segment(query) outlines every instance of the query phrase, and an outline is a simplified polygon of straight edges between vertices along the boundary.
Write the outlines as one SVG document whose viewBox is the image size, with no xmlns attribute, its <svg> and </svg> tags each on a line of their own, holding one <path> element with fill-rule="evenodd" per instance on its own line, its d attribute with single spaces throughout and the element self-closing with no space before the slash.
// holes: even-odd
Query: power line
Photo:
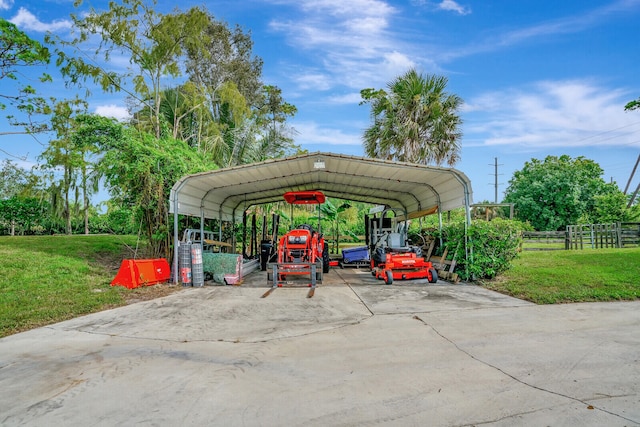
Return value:
<svg viewBox="0 0 640 427">
<path fill-rule="evenodd" d="M 580 142 L 603 135 L 633 126 L 639 124 L 640 124 L 640 121 L 633 123 L 616 128 L 598 133 L 578 140 L 575 142 Z M 615 138 L 616 137 L 612 137 L 611 139 Z"/>
</svg>

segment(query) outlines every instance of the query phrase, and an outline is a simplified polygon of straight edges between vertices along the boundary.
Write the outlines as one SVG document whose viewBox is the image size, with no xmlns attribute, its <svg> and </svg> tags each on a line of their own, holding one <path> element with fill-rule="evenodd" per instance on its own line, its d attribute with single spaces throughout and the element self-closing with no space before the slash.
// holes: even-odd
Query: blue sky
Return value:
<svg viewBox="0 0 640 427">
<path fill-rule="evenodd" d="M 369 106 L 359 106 L 361 88 L 384 88 L 389 81 L 413 67 L 422 73 L 443 75 L 449 79 L 448 91 L 463 98 L 462 160 L 454 166 L 468 175 L 472 182 L 474 203 L 494 199 L 494 158 L 498 159 L 499 200 L 514 172 L 532 158 L 543 159 L 549 155 L 583 156 L 599 163 L 607 181 L 614 179 L 623 190 L 640 152 L 640 110 L 624 112 L 624 104 L 640 96 L 640 45 L 637 32 L 640 19 L 640 0 L 505 0 L 501 1 L 443 0 L 242 0 L 196 1 L 184 0 L 179 3 L 181 9 L 204 4 L 216 18 L 249 31 L 255 44 L 253 52 L 264 60 L 263 82 L 281 87 L 285 100 L 297 106 L 298 113 L 291 123 L 298 132 L 296 143 L 309 150 L 363 155 L 361 135 L 369 123 Z M 47 30 L 63 37 L 70 31 L 69 14 L 90 8 L 104 9 L 109 2 L 101 0 L 85 1 L 79 10 L 74 10 L 72 0 L 0 0 L 0 16 L 15 23 L 32 38 L 42 39 Z M 0 136 L 0 159 L 21 157 L 25 166 L 35 162 L 42 145 L 28 137 Z M 124 95 L 94 92 L 90 100 L 91 111 L 118 116 L 126 114 Z M 62 98 L 71 96 L 51 66 L 56 83 L 47 87 L 48 94 Z M 158 0 L 158 11 L 169 12 L 175 8 L 176 2 Z M 640 181 L 640 171 L 631 183 L 632 192 Z M 0 122 L 0 131 L 8 131 L 4 118 Z"/>
</svg>

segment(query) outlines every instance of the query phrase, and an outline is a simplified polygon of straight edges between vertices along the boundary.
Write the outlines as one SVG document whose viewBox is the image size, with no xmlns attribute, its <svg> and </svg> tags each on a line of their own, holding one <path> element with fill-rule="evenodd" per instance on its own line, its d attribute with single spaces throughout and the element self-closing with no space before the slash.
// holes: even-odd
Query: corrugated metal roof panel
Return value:
<svg viewBox="0 0 640 427">
<path fill-rule="evenodd" d="M 323 191 L 327 196 L 376 204 L 385 204 L 405 208 L 409 214 L 437 206 L 442 212 L 472 203 L 471 183 L 464 173 L 454 169 L 388 161 L 337 154 L 317 152 L 288 158 L 268 160 L 264 162 L 205 172 L 184 177 L 172 187 L 170 199 L 170 212 L 200 217 L 202 211 L 205 217 L 231 220 L 234 215 L 237 221 L 242 217 L 242 211 L 248 206 L 282 200 L 282 195 L 288 191 L 316 190 Z"/>
</svg>

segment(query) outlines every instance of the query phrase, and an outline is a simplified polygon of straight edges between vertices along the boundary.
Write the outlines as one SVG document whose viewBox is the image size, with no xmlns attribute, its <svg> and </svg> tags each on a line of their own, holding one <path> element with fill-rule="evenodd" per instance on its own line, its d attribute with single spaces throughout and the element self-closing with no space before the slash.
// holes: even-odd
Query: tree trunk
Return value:
<svg viewBox="0 0 640 427">
<path fill-rule="evenodd" d="M 89 208 L 89 202 L 85 192 L 85 198 L 84 203 L 85 201 L 84 212 L 84 221 L 85 229 L 84 233 L 85 235 L 89 235 L 89 212 L 88 214 Z"/>
<path fill-rule="evenodd" d="M 70 186 L 71 176 L 71 172 L 68 167 L 65 167 L 64 184 L 64 216 L 66 224 L 65 226 L 66 230 L 65 231 L 68 235 L 72 234 L 71 221 L 71 216 L 69 198 L 69 193 L 71 185 Z"/>
<path fill-rule="evenodd" d="M 83 173 L 82 184 L 84 204 L 84 234 L 89 236 L 89 202 L 87 188 L 87 184 L 86 171 L 83 167 Z"/>
</svg>

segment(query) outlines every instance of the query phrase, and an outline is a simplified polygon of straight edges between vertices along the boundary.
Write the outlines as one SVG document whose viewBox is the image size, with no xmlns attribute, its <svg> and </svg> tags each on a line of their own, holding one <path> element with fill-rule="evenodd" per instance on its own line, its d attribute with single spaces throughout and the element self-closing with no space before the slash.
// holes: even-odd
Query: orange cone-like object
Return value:
<svg viewBox="0 0 640 427">
<path fill-rule="evenodd" d="M 171 275 L 170 268 L 166 259 L 162 258 L 156 259 L 143 259 L 139 260 L 131 259 L 126 259 L 122 261 L 120 268 L 116 276 L 111 283 L 111 286 L 123 286 L 130 289 L 145 285 L 152 285 L 170 280 Z"/>
</svg>

